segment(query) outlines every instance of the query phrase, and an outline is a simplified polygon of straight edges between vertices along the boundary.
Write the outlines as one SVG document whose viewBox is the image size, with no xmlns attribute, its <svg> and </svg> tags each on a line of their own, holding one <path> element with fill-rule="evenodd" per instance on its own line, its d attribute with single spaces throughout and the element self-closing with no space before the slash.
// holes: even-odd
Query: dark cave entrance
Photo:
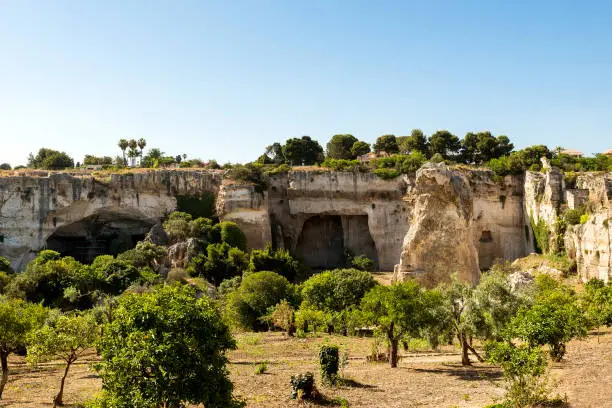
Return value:
<svg viewBox="0 0 612 408">
<path fill-rule="evenodd" d="M 153 225 L 151 222 L 125 217 L 91 216 L 76 222 L 60 227 L 47 239 L 46 248 L 57 251 L 64 256 L 71 256 L 83 263 L 91 263 L 96 256 L 107 254 L 115 256 L 122 252 L 134 248 L 137 242 L 142 240 Z"/>
<path fill-rule="evenodd" d="M 353 256 L 364 255 L 373 260 L 376 268 L 378 268 L 378 259 L 375 244 L 369 231 L 367 215 L 316 215 L 306 220 L 304 224 L 294 253 L 306 264 L 315 270 L 321 270 L 346 267 L 347 254 L 351 253 Z"/>
</svg>

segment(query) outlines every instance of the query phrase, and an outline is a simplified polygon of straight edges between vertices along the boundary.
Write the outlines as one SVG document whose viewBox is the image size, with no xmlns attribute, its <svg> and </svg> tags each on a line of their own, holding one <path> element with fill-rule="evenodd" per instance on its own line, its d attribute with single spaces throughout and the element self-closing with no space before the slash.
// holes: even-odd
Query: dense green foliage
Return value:
<svg viewBox="0 0 612 408">
<path fill-rule="evenodd" d="M 301 292 L 303 300 L 315 308 L 328 312 L 340 312 L 353 306 L 357 306 L 365 294 L 377 284 L 370 273 L 354 269 L 337 269 L 330 271 L 326 271 L 315 275 L 310 278 L 301 285 Z"/>
<path fill-rule="evenodd" d="M 532 306 L 522 306 L 509 325 L 511 336 L 520 338 L 532 346 L 541 345 L 548 345 L 551 357 L 555 361 L 560 361 L 564 356 L 567 342 L 573 338 L 586 336 L 588 322 L 580 308 L 574 292 L 569 288 L 564 286 L 545 276 L 538 276 L 538 293 Z"/>
<path fill-rule="evenodd" d="M 220 284 L 223 280 L 242 275 L 243 272 L 247 269 L 249 261 L 248 256 L 245 252 L 224 242 L 223 243 L 209 244 L 206 248 L 206 253 L 196 255 L 191 260 L 187 268 L 188 275 L 202 277 L 211 283 L 216 285 Z"/>
<path fill-rule="evenodd" d="M 581 298 L 581 304 L 582 308 L 585 312 L 587 318 L 593 327 L 604 326 L 612 327 L 612 285 L 609 281 L 607 285 L 601 280 L 597 279 L 590 279 L 585 285 L 585 290 Z"/>
<path fill-rule="evenodd" d="M 432 313 L 436 306 L 431 302 L 434 298 L 426 295 L 424 290 L 414 281 L 407 282 L 390 286 L 376 286 L 368 292 L 362 300 L 362 309 L 364 321 L 377 326 L 380 331 L 386 338 L 390 346 L 390 352 L 389 361 L 392 368 L 397 367 L 398 355 L 398 342 L 406 336 L 418 336 L 421 330 L 427 326 L 436 316 Z"/>
<path fill-rule="evenodd" d="M 74 168 L 74 160 L 64 152 L 61 152 L 46 148 L 40 148 L 36 156 L 30 154 L 28 160 L 28 167 L 30 168 L 52 170 L 63 170 L 67 168 Z"/>
<path fill-rule="evenodd" d="M 235 348 L 235 342 L 212 301 L 206 297 L 197 298 L 191 286 L 163 286 L 141 295 L 131 294 L 121 298 L 112 322 L 106 326 L 99 348 L 102 360 L 100 374 L 104 384 L 106 407 L 181 407 L 187 404 L 202 404 L 207 407 L 225 408 L 239 405 L 232 395 L 233 386 L 228 377 L 226 351 Z"/>
<path fill-rule="evenodd" d="M 323 149 L 318 142 L 312 139 L 308 136 L 303 136 L 300 138 L 296 138 L 288 139 L 282 148 L 282 152 L 286 163 L 293 165 L 311 165 L 323 162 L 324 158 Z"/>
<path fill-rule="evenodd" d="M 94 345 L 99 335 L 99 328 L 92 315 L 60 315 L 47 321 L 44 326 L 31 332 L 28 336 L 27 355 L 26 359 L 31 365 L 56 359 L 61 359 L 66 364 L 59 391 L 54 400 L 54 406 L 63 405 L 64 384 L 71 366 L 86 350 Z"/>
<path fill-rule="evenodd" d="M 279 274 L 291 281 L 295 280 L 296 277 L 299 276 L 303 268 L 297 260 L 291 256 L 289 251 L 281 248 L 274 250 L 269 243 L 263 250 L 259 250 L 255 249 L 251 251 L 250 257 L 250 261 L 247 269 L 252 272 L 261 271 L 271 271 Z"/>
<path fill-rule="evenodd" d="M 352 149 L 354 145 L 358 140 L 353 135 L 347 134 L 337 134 L 332 137 L 326 146 L 326 157 L 329 159 L 341 159 L 350 160 L 355 158 L 356 156 L 353 155 Z"/>
<path fill-rule="evenodd" d="M 284 277 L 276 273 L 267 271 L 262 271 L 248 274 L 242 279 L 239 287 L 227 295 L 225 309 L 225 317 L 232 325 L 248 329 L 261 329 L 264 327 L 260 319 L 268 314 L 269 308 L 273 307 L 279 303 L 284 299 L 294 306 L 297 302 L 297 298 L 294 286 Z"/>
<path fill-rule="evenodd" d="M 200 196 L 177 196 L 177 211 L 185 212 L 191 215 L 194 219 L 203 218 L 212 218 L 215 214 L 215 196 L 213 193 L 205 192 Z"/>
<path fill-rule="evenodd" d="M 319 363 L 321 376 L 323 381 L 329 384 L 333 384 L 336 382 L 338 375 L 340 358 L 339 357 L 339 350 L 338 346 L 332 345 L 322 345 L 319 350 Z"/>
<path fill-rule="evenodd" d="M 376 142 L 372 146 L 374 151 L 378 151 L 385 152 L 389 154 L 394 154 L 399 153 L 399 148 L 396 137 L 393 135 L 384 135 L 377 138 Z"/>
<path fill-rule="evenodd" d="M 19 299 L 11 299 L 0 296 L 0 368 L 2 372 L 2 378 L 0 381 L 0 398 L 1 398 L 6 384 L 8 380 L 8 355 L 26 347 L 26 339 L 30 332 L 41 325 L 48 314 L 48 310 L 40 305 L 26 302 Z"/>
</svg>

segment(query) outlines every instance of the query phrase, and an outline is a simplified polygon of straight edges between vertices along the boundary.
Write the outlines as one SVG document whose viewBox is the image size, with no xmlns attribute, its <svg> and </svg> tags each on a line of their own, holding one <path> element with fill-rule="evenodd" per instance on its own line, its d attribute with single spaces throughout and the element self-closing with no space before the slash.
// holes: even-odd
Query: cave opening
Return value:
<svg viewBox="0 0 612 408">
<path fill-rule="evenodd" d="M 306 220 L 304 224 L 295 249 L 295 254 L 308 266 L 317 271 L 329 269 L 347 267 L 347 259 L 349 255 L 354 256 L 365 255 L 373 261 L 376 269 L 378 266 L 378 258 L 375 244 L 369 230 L 367 215 L 316 215 Z"/>
<path fill-rule="evenodd" d="M 129 249 L 133 249 L 138 242 L 144 239 L 146 234 L 154 224 L 149 221 L 126 217 L 119 217 L 91 216 L 81 220 L 58 228 L 46 241 L 46 249 L 57 251 L 63 256 L 71 256 L 83 263 L 91 263 L 96 256 L 108 254 L 115 256 Z"/>
</svg>

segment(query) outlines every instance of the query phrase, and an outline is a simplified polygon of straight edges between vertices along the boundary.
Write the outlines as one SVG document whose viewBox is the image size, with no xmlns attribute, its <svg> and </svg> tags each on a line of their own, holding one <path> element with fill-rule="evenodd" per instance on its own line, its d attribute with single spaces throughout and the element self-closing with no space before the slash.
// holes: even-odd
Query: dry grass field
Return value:
<svg viewBox="0 0 612 408">
<path fill-rule="evenodd" d="M 417 349 L 405 353 L 398 368 L 393 370 L 383 363 L 367 363 L 364 358 L 370 351 L 373 339 L 323 335 L 319 337 L 289 338 L 279 333 L 242 333 L 237 335 L 238 349 L 230 353 L 230 373 L 236 387 L 236 394 L 247 400 L 248 407 L 274 408 L 299 406 L 289 398 L 289 380 L 292 375 L 312 370 L 316 375 L 318 388 L 329 401 L 339 397 L 348 401 L 350 407 L 483 407 L 501 397 L 503 393 L 500 369 L 476 362 L 472 367 L 461 367 L 457 350 L 450 345 L 436 353 Z M 572 408 L 612 408 L 612 329 L 606 329 L 598 336 L 592 333 L 586 340 L 575 340 L 570 343 L 565 361 L 552 367 L 551 377 L 557 384 L 555 392 L 566 397 Z M 61 364 L 50 364 L 34 369 L 25 365 L 22 356 L 12 356 L 10 363 L 13 368 L 4 398 L 0 403 L 1 407 L 50 407 L 61 376 Z M 97 358 L 93 351 L 74 366 L 67 381 L 65 400 L 70 408 L 90 399 L 100 390 L 101 382 L 90 366 Z M 349 353 L 349 361 L 344 370 L 345 385 L 334 387 L 321 386 L 318 375 L 317 354 L 319 346 L 325 343 L 336 344 Z M 265 374 L 255 374 L 255 367 L 262 362 L 266 362 Z"/>
</svg>

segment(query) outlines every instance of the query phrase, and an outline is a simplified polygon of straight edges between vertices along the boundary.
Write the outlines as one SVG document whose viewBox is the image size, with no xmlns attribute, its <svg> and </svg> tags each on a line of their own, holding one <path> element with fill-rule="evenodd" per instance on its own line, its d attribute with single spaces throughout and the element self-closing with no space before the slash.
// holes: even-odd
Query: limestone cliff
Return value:
<svg viewBox="0 0 612 408">
<path fill-rule="evenodd" d="M 473 198 L 468 178 L 460 172 L 448 169 L 444 164 L 428 164 L 417 171 L 416 184 L 409 196 L 409 201 L 413 208 L 410 228 L 405 236 L 399 265 L 396 269 L 396 279 L 404 279 L 408 276 L 415 278 L 427 286 L 434 286 L 438 283 L 448 281 L 451 274 L 456 272 L 461 280 L 476 282 L 479 278 L 479 266 L 477 249 L 474 243 Z"/>
</svg>

